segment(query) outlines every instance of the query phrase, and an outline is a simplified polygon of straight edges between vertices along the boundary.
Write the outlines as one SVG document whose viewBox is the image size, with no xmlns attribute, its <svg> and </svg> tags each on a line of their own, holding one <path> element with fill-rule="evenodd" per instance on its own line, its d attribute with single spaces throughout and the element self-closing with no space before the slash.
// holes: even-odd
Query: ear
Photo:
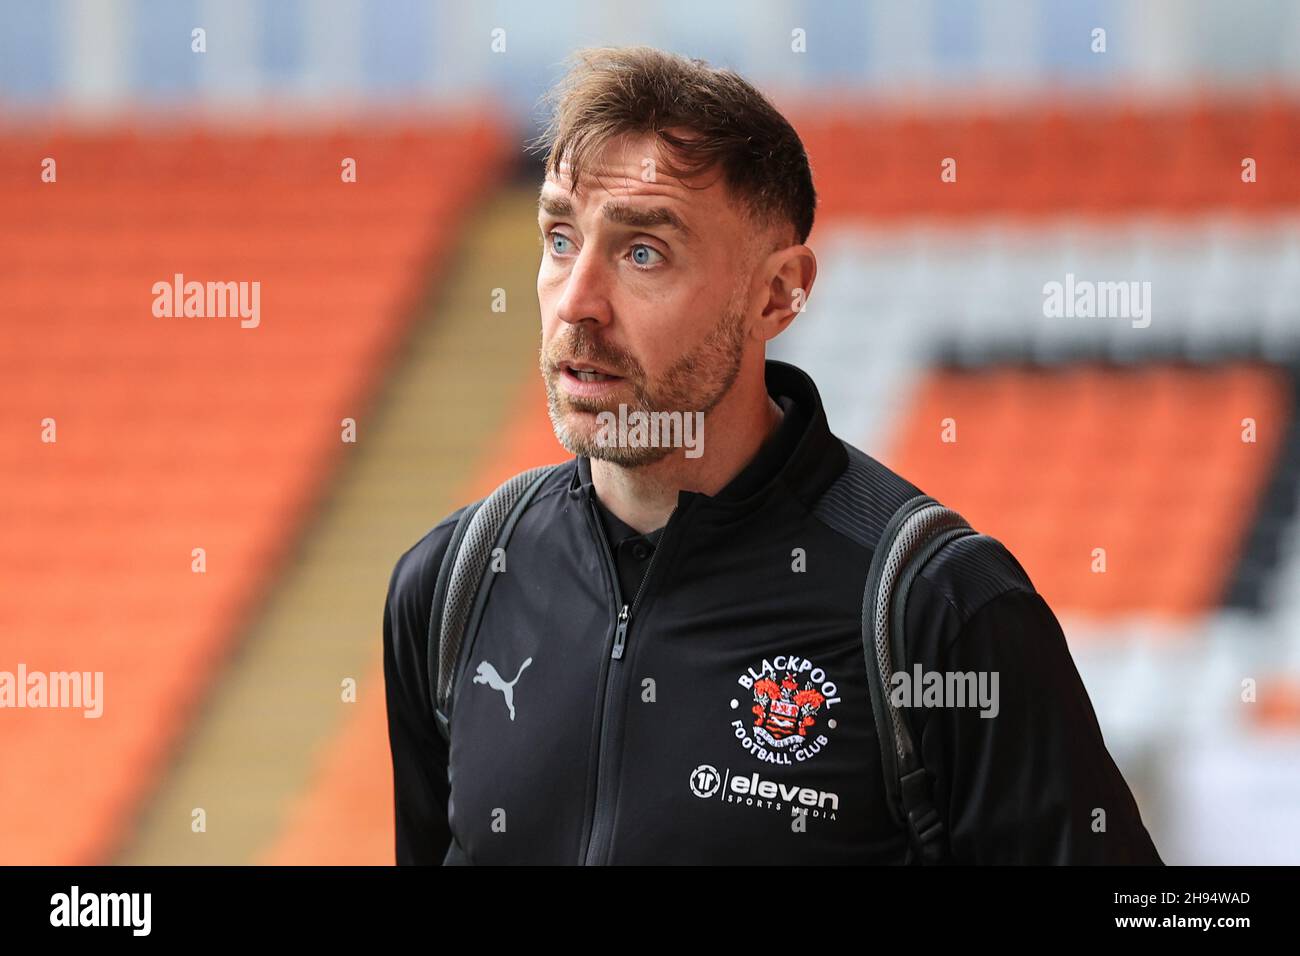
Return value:
<svg viewBox="0 0 1300 956">
<path fill-rule="evenodd" d="M 767 298 L 754 328 L 764 341 L 771 340 L 781 333 L 805 307 L 816 277 L 817 265 L 815 255 L 806 244 L 794 244 L 778 250 L 768 255 L 763 262 L 761 268 Z"/>
</svg>

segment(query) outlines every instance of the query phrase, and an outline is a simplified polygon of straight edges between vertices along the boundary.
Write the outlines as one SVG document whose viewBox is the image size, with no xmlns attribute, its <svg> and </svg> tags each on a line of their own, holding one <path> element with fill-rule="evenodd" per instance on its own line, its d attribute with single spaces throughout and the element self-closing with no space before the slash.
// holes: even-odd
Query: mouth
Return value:
<svg viewBox="0 0 1300 956">
<path fill-rule="evenodd" d="M 560 377 L 563 391 L 573 399 L 600 402 L 608 401 L 626 380 L 622 377 L 598 365 L 582 361 L 559 362 Z"/>
<path fill-rule="evenodd" d="M 560 365 L 561 371 L 565 377 L 574 381 L 584 383 L 611 383 L 620 381 L 624 379 L 599 366 L 590 363 L 566 362 Z"/>
</svg>

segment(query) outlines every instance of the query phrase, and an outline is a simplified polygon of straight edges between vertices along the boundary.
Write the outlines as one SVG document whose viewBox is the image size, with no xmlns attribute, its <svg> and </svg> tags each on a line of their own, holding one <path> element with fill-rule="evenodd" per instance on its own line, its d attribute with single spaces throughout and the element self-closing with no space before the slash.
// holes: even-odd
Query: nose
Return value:
<svg viewBox="0 0 1300 956">
<path fill-rule="evenodd" d="M 567 324 L 589 322 L 599 326 L 608 325 L 612 317 L 609 298 L 610 285 L 612 277 L 594 242 L 589 242 L 579 253 L 563 283 L 563 290 L 556 306 L 556 317 Z"/>
</svg>

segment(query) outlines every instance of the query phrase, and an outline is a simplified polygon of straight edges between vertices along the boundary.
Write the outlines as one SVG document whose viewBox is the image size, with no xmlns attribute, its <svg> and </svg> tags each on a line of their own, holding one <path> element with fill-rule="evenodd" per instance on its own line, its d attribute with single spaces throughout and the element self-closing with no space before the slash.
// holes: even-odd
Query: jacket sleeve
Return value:
<svg viewBox="0 0 1300 956">
<path fill-rule="evenodd" d="M 967 619 L 948 646 L 942 669 L 990 675 L 997 674 L 996 716 L 980 716 L 992 707 L 946 707 L 927 720 L 922 736 L 926 764 L 936 768 L 935 796 L 946 823 L 954 862 L 981 864 L 1162 864 L 1131 792 L 1106 747 L 1099 724 L 1056 617 L 1039 593 L 1019 586 L 988 601 Z"/>
<path fill-rule="evenodd" d="M 454 526 L 454 515 L 441 523 L 398 560 L 389 582 L 383 618 L 384 672 L 388 730 L 393 769 L 396 864 L 441 865 L 451 840 L 447 811 L 449 794 L 447 745 L 437 729 L 432 711 L 427 668 L 427 644 L 430 612 L 438 570 Z"/>
</svg>

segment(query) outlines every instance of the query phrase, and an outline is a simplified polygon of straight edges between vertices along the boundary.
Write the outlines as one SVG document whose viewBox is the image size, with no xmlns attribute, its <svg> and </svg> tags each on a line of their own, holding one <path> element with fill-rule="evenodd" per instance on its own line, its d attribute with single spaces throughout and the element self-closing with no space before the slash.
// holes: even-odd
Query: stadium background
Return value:
<svg viewBox="0 0 1300 956">
<path fill-rule="evenodd" d="M 0 863 L 391 863 L 392 800 L 380 661 L 383 594 L 395 558 L 442 516 L 516 470 L 566 457 L 552 437 L 536 367 L 537 167 L 521 146 L 537 130 L 536 100 L 577 46 L 644 42 L 740 69 L 773 97 L 804 135 L 823 202 L 812 238 L 821 271 L 807 310 L 771 351 L 806 368 L 821 387 L 833 428 L 1010 545 L 1061 619 L 1103 728 L 1166 862 L 1300 863 L 1300 428 L 1296 392 L 1300 315 L 1300 6 L 1287 2 L 970 0 L 903 2 L 426 3 L 404 0 L 55 0 L 0 4 L 0 669 L 104 671 L 105 712 L 0 710 Z M 236 319 L 154 318 L 151 286 L 180 272 L 188 279 L 261 282 L 261 326 L 243 330 Z M 1045 317 L 1043 284 L 1079 280 L 1151 282 L 1151 320 Z M 356 159 L 357 182 L 341 182 L 342 159 Z M 943 159 L 957 160 L 957 182 L 941 182 Z M 57 442 L 42 442 L 43 419 L 57 422 Z M 40 179 L 45 158 L 57 161 L 57 182 Z M 193 548 L 205 549 L 206 573 L 192 572 Z M 206 53 L 191 50 L 193 28 L 205 29 Z M 1256 160 L 1257 182 L 1242 182 L 1244 158 Z M 1106 573 L 1094 573 L 1094 548 L 1106 548 Z"/>
</svg>

